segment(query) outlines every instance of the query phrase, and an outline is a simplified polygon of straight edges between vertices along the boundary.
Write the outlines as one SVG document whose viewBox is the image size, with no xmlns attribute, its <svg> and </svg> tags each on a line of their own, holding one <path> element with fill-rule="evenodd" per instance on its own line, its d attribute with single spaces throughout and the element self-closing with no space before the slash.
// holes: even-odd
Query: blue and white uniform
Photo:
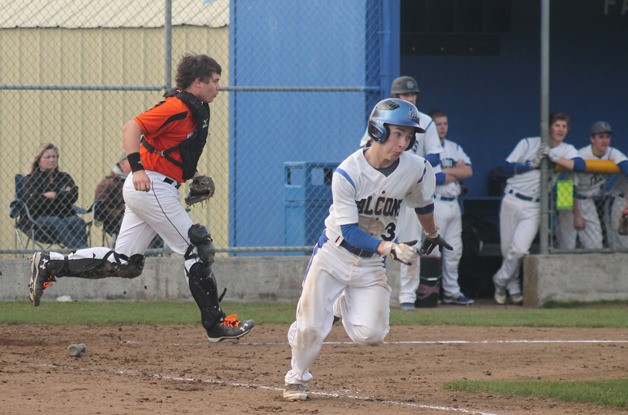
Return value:
<svg viewBox="0 0 628 415">
<path fill-rule="evenodd" d="M 372 167 L 364 157 L 365 149 L 359 149 L 339 165 L 332 178 L 333 203 L 325 222 L 325 229 L 316 245 L 303 282 L 303 290 L 297 308 L 297 317 L 287 333 L 292 352 L 291 368 L 285 376 L 286 383 L 306 385 L 313 378 L 309 370 L 320 350 L 323 341 L 331 330 L 334 315 L 341 317 L 346 332 L 354 342 L 366 344 L 381 344 L 389 331 L 389 306 L 391 289 L 387 281 L 385 257 L 376 252 L 351 246 L 344 240 L 341 226 L 358 223 L 360 229 L 378 240 L 392 241 L 397 239 L 399 217 L 403 211 L 404 203 L 420 213 L 431 213 L 433 209 L 433 196 L 435 185 L 435 178 L 432 166 L 422 158 L 407 152 L 402 153 L 396 166 L 384 172 Z"/>
<path fill-rule="evenodd" d="M 575 249 L 576 241 L 578 237 L 583 248 L 588 249 L 601 249 L 603 245 L 603 238 L 602 229 L 595 202 L 594 197 L 601 196 L 605 193 L 606 184 L 610 176 L 609 174 L 593 173 L 576 173 L 572 175 L 575 185 L 576 191 L 574 203 L 578 204 L 580 214 L 585 224 L 584 229 L 580 230 L 575 229 L 573 211 L 559 211 L 557 217 L 557 246 L 562 249 Z M 601 156 L 593 155 L 592 146 L 588 145 L 579 150 L 580 156 L 585 160 L 609 160 L 618 165 L 628 161 L 628 157 L 614 147 L 608 147 L 606 152 Z M 625 204 L 623 197 L 617 203 L 613 203 L 616 209 L 623 211 Z M 617 219 L 622 215 L 618 212 Z M 617 225 L 614 229 L 616 234 Z"/>
<path fill-rule="evenodd" d="M 425 130 L 425 133 L 415 133 L 416 140 L 413 146 L 407 152 L 426 158 L 436 170 L 440 159 L 440 155 L 443 151 L 435 124 L 430 116 L 419 111 L 419 119 L 421 127 Z M 409 303 L 414 304 L 416 299 L 416 294 L 420 281 L 419 273 L 420 275 L 419 260 L 410 265 L 400 264 L 400 271 L 399 304 Z M 414 240 L 421 241 L 422 237 L 422 229 L 413 209 L 405 205 L 398 222 L 398 226 L 399 231 L 397 234 L 399 242 L 406 242 Z M 370 139 L 367 131 L 362 138 L 360 143 L 361 147 L 365 147 L 368 143 Z"/>
<path fill-rule="evenodd" d="M 515 174 L 508 179 L 500 209 L 500 242 L 503 259 L 501 267 L 493 277 L 493 282 L 500 286 L 505 286 L 510 295 L 520 295 L 522 290 L 518 271 L 523 257 L 527 254 L 538 231 L 540 220 L 540 169 L 531 169 L 527 163 L 535 158 L 540 148 L 540 137 L 531 137 L 520 140 L 505 162 L 515 166 Z M 574 146 L 561 142 L 559 145 L 550 149 L 550 159 L 561 158 L 572 159 L 579 157 L 578 152 Z M 518 171 L 516 167 L 521 165 L 527 166 Z"/>
<path fill-rule="evenodd" d="M 435 201 L 435 221 L 441 236 L 452 246 L 454 250 L 444 250 L 442 254 L 442 283 L 444 295 L 448 297 L 456 297 L 461 294 L 458 282 L 458 268 L 462 253 L 462 216 L 458 198 L 461 193 L 461 186 L 457 180 L 450 183 L 436 186 L 434 197 Z M 460 159 L 467 165 L 471 167 L 471 161 L 460 145 L 445 138 L 441 146 L 443 150 L 440 156 L 441 168 L 445 169 L 454 167 Z M 433 255 L 437 256 L 441 254 L 437 250 Z"/>
</svg>

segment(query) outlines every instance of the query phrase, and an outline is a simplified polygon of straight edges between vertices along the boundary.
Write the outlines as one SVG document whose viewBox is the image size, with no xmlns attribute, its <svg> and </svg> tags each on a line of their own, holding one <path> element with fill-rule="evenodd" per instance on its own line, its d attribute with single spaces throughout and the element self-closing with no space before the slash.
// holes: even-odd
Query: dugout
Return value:
<svg viewBox="0 0 628 415">
<path fill-rule="evenodd" d="M 230 35 L 231 97 L 230 145 L 230 199 L 230 246 L 281 245 L 286 230 L 275 225 L 283 222 L 283 199 L 269 196 L 283 193 L 283 163 L 289 160 L 326 160 L 339 162 L 356 149 L 372 104 L 389 95 L 391 80 L 402 73 L 416 77 L 421 91 L 418 106 L 422 113 L 440 107 L 449 114 L 450 138 L 463 146 L 473 162 L 474 176 L 465 182 L 469 192 L 465 199 L 484 203 L 483 198 L 494 196 L 489 188 L 490 172 L 504 160 L 520 138 L 540 135 L 541 68 L 541 1 L 486 0 L 468 1 L 446 0 L 408 0 L 326 1 L 295 4 L 288 0 L 258 2 L 232 2 Z M 628 33 L 628 9 L 624 3 L 607 0 L 586 0 L 575 5 L 567 0 L 553 0 L 550 5 L 550 52 L 549 93 L 550 109 L 569 112 L 573 124 L 566 141 L 578 147 L 586 145 L 589 127 L 597 120 L 607 120 L 617 132 L 612 145 L 628 153 L 628 143 L 620 139 L 628 128 L 628 120 L 622 112 L 628 91 L 628 56 L 624 51 Z M 268 219 L 253 226 L 261 205 L 250 200 L 264 201 Z M 259 142 L 277 151 L 260 158 Z M 281 67 L 260 71 L 271 62 L 282 62 Z M 298 134 L 287 125 L 287 120 L 299 126 Z M 237 66 L 245 57 L 251 64 Z M 265 170 L 265 175 L 250 174 Z M 283 59 L 287 50 L 291 59 Z"/>
</svg>

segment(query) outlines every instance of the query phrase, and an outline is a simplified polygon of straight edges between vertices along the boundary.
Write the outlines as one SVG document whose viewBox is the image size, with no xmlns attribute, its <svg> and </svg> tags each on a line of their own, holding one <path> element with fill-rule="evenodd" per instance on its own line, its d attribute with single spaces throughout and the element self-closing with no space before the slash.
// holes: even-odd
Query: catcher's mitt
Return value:
<svg viewBox="0 0 628 415">
<path fill-rule="evenodd" d="M 623 236 L 628 235 L 628 209 L 624 209 L 622 216 L 620 217 L 618 229 L 618 233 Z"/>
<path fill-rule="evenodd" d="M 215 185 L 212 178 L 208 176 L 197 176 L 192 181 L 189 186 L 189 190 L 185 197 L 185 201 L 188 206 L 204 201 L 210 198 L 214 195 Z"/>
</svg>

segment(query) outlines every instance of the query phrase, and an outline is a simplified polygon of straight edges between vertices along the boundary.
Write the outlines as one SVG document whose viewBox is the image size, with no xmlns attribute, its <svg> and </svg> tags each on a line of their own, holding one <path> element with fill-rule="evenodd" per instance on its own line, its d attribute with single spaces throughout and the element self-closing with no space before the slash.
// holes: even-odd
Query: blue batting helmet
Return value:
<svg viewBox="0 0 628 415">
<path fill-rule="evenodd" d="M 414 127 L 416 133 L 425 133 L 425 130 L 420 127 L 419 120 L 419 113 L 416 107 L 412 104 L 406 101 L 395 98 L 388 98 L 379 102 L 374 108 L 369 118 L 368 125 L 368 135 L 376 142 L 383 143 L 389 138 L 389 124 L 404 126 Z M 406 150 L 411 149 L 417 139 L 414 134 Z"/>
</svg>

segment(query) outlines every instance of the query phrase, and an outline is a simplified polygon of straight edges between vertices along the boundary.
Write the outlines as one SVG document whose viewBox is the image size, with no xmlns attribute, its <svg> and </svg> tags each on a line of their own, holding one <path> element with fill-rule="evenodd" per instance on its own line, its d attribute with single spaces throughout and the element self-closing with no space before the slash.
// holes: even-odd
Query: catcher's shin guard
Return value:
<svg viewBox="0 0 628 415">
<path fill-rule="evenodd" d="M 218 294 L 216 281 L 210 267 L 203 264 L 203 262 L 197 262 L 192 265 L 187 273 L 188 277 L 190 290 L 195 301 L 201 312 L 201 320 L 203 327 L 207 330 L 211 330 L 225 315 L 219 305 L 220 299 Z"/>
<path fill-rule="evenodd" d="M 109 251 L 102 259 L 93 258 L 68 260 L 68 256 L 64 256 L 64 260 L 49 260 L 46 265 L 46 269 L 50 271 L 55 277 L 73 277 L 89 279 L 100 279 L 112 277 L 125 278 L 135 278 L 142 274 L 144 263 L 144 256 L 140 254 L 132 255 L 130 258 L 122 254 L 118 254 L 113 251 Z M 115 262 L 108 261 L 108 256 L 113 256 Z M 123 259 L 127 263 L 122 263 Z"/>
</svg>

